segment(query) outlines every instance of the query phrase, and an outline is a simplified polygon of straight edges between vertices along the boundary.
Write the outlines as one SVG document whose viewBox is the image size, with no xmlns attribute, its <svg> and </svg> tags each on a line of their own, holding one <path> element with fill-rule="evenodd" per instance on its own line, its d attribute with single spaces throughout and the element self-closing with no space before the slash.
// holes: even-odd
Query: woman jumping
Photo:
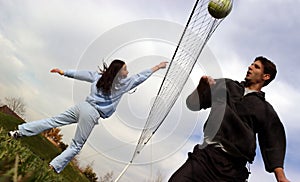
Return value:
<svg viewBox="0 0 300 182">
<path fill-rule="evenodd" d="M 46 119 L 43 119 L 38 121 L 28 122 L 18 126 L 18 130 L 8 132 L 9 136 L 16 138 L 24 136 L 31 136 L 36 135 L 46 130 L 57 127 L 74 123 L 77 123 L 77 127 L 75 135 L 73 138 L 71 143 L 68 148 L 50 162 L 49 166 L 54 169 L 56 173 L 60 173 L 72 159 L 76 155 L 79 153 L 89 136 L 94 127 L 98 122 L 98 118 L 108 118 L 114 113 L 119 102 L 123 94 L 136 87 L 147 79 L 156 71 L 162 68 L 166 68 L 167 62 L 163 62 L 151 68 L 130 77 L 127 77 L 128 73 L 127 66 L 124 61 L 118 60 L 114 60 L 108 67 L 104 66 L 103 70 L 99 73 L 95 71 L 80 71 L 70 70 L 64 71 L 57 68 L 51 70 L 52 73 L 57 73 L 64 76 L 84 81 L 91 82 L 91 90 L 85 101 L 74 106 L 57 116 Z"/>
</svg>

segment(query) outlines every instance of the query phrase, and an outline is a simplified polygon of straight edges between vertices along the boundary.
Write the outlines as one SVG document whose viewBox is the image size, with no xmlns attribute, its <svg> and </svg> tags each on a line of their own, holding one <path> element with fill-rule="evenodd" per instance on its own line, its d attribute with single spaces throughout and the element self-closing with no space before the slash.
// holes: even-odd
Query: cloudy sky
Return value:
<svg viewBox="0 0 300 182">
<path fill-rule="evenodd" d="M 0 0 L 0 72 L 0 98 L 3 102 L 5 97 L 22 97 L 27 105 L 26 118 L 29 122 L 58 114 L 74 104 L 83 101 L 89 90 L 89 85 L 51 74 L 48 71 L 55 66 L 64 69 L 91 69 L 96 70 L 103 60 L 110 60 L 114 58 L 123 58 L 127 61 L 130 74 L 132 74 L 171 58 L 176 43 L 192 9 L 194 1 L 174 0 L 158 1 L 133 0 L 125 1 L 120 0 L 58 1 L 29 1 Z M 298 66 L 300 39 L 298 32 L 300 25 L 299 0 L 279 0 L 265 1 L 255 0 L 241 1 L 235 0 L 232 12 L 220 25 L 209 41 L 206 50 L 207 59 L 212 58 L 216 60 L 223 76 L 243 81 L 247 67 L 257 55 L 267 56 L 277 64 L 278 74 L 274 82 L 264 89 L 267 99 L 274 107 L 285 126 L 287 137 L 287 150 L 285 166 L 286 173 L 291 182 L 300 179 L 299 170 L 300 157 L 298 153 L 300 142 L 297 137 L 300 126 L 297 113 L 300 109 L 296 104 L 300 102 Z M 112 118 L 100 121 L 79 156 L 82 165 L 91 164 L 99 177 L 112 170 L 115 178 L 130 160 L 141 129 L 147 116 L 147 112 L 153 101 L 153 97 L 165 71 L 160 70 L 134 92 L 124 96 L 117 111 Z M 193 146 L 200 141 L 203 122 L 207 115 L 207 111 L 196 113 L 187 110 L 184 104 L 184 99 L 191 91 L 205 70 L 201 70 L 201 59 L 171 113 L 173 117 L 166 120 L 162 127 L 124 175 L 121 181 L 137 180 L 146 181 L 160 173 L 167 179 L 187 159 L 187 152 L 192 150 Z M 274 176 L 265 172 L 261 157 L 258 150 L 258 154 L 251 168 L 250 181 L 262 181 L 270 182 L 275 180 Z M 63 127 L 64 141 L 69 143 L 76 129 L 76 125 Z"/>
</svg>

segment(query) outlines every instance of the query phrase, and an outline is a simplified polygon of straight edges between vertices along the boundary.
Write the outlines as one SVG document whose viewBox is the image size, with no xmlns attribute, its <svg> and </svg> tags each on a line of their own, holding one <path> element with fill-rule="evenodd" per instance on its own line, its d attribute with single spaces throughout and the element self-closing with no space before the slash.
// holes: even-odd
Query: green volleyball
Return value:
<svg viewBox="0 0 300 182">
<path fill-rule="evenodd" d="M 224 18 L 231 12 L 232 6 L 232 0 L 211 0 L 208 4 L 208 11 L 212 17 L 217 18 L 215 19 L 220 19 Z"/>
</svg>

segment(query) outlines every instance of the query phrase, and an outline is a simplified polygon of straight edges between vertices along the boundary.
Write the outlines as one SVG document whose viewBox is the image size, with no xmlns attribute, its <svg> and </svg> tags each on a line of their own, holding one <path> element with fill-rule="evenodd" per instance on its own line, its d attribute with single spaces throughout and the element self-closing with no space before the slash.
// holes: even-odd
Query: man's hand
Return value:
<svg viewBox="0 0 300 182">
<path fill-rule="evenodd" d="M 200 82 L 202 80 L 206 83 L 211 86 L 216 84 L 215 80 L 211 77 L 209 76 L 202 76 Z"/>
<path fill-rule="evenodd" d="M 286 177 L 284 173 L 284 172 L 283 168 L 275 168 L 274 171 L 275 176 L 277 180 L 277 182 L 290 182 Z"/>
</svg>

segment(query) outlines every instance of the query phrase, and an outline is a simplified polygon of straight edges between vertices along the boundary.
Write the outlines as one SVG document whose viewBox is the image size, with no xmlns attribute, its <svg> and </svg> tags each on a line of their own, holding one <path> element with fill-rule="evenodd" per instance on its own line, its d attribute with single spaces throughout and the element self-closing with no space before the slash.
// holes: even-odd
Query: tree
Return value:
<svg viewBox="0 0 300 182">
<path fill-rule="evenodd" d="M 15 98 L 17 97 L 5 97 L 5 104 L 13 111 L 17 114 L 23 117 L 25 116 L 26 109 L 25 106 L 26 106 L 22 98 L 21 97 Z"/>
<path fill-rule="evenodd" d="M 108 172 L 102 177 L 100 177 L 100 182 L 113 182 L 112 177 L 113 179 L 113 171 L 109 172 Z"/>
<path fill-rule="evenodd" d="M 58 147 L 63 151 L 67 149 L 68 145 L 63 142 L 60 142 Z"/>
<path fill-rule="evenodd" d="M 57 128 L 53 128 L 48 130 L 47 130 L 43 132 L 43 135 L 47 138 L 53 141 L 58 146 L 60 145 L 62 138 L 63 135 L 61 134 L 59 134 L 61 130 L 62 129 Z"/>
<path fill-rule="evenodd" d="M 164 179 L 164 177 L 160 171 L 157 171 L 156 176 L 155 178 L 151 180 L 147 180 L 147 182 L 162 182 Z"/>
<path fill-rule="evenodd" d="M 162 182 L 164 178 L 164 177 L 159 170 L 157 173 L 156 179 L 155 177 L 155 182 Z"/>
<path fill-rule="evenodd" d="M 88 178 L 90 182 L 97 182 L 98 178 L 96 174 L 93 170 L 93 169 L 90 164 L 89 165 L 88 164 L 84 170 L 83 169 L 83 174 Z"/>
</svg>

